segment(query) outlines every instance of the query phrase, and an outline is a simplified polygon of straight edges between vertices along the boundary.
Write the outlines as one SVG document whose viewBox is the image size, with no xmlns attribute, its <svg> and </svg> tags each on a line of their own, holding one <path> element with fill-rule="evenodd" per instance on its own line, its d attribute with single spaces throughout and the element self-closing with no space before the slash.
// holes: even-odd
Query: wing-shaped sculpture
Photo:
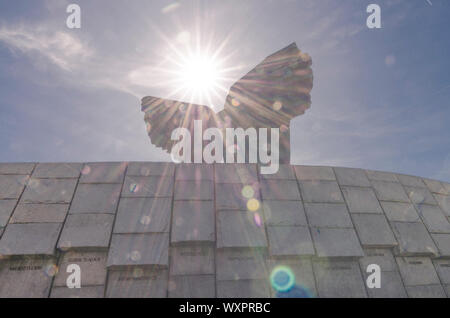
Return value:
<svg viewBox="0 0 450 318">
<path fill-rule="evenodd" d="M 196 105 L 153 97 L 146 97 L 142 99 L 142 110 L 145 114 L 145 119 L 149 136 L 154 145 L 170 152 L 175 142 L 171 140 L 171 133 L 175 128 L 180 127 L 189 129 L 193 137 L 193 126 L 194 120 L 202 120 L 203 130 L 212 127 L 223 129 L 228 128 L 280 128 L 280 163 L 290 163 L 290 119 L 303 114 L 311 106 L 311 98 L 310 94 L 313 84 L 312 62 L 310 57 L 298 49 L 295 43 L 269 56 L 232 86 L 226 99 L 224 109 L 217 114 L 207 106 Z"/>
</svg>

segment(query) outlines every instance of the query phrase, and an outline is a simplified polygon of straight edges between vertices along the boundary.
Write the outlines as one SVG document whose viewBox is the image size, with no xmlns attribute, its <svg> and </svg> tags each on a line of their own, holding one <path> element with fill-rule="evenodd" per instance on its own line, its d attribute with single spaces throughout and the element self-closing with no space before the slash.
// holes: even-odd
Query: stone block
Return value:
<svg viewBox="0 0 450 318">
<path fill-rule="evenodd" d="M 361 243 L 365 247 L 389 247 L 396 246 L 397 242 L 387 221 L 384 215 L 372 214 L 352 214 L 352 218 Z"/>
<path fill-rule="evenodd" d="M 434 194 L 434 196 L 437 201 L 439 205 L 446 215 L 450 217 L 450 194 L 449 196 L 445 195 Z"/>
<path fill-rule="evenodd" d="M 175 166 L 173 163 L 155 162 L 130 162 L 128 165 L 126 174 L 130 176 L 165 176 L 170 177 L 174 175 L 175 170 Z"/>
<path fill-rule="evenodd" d="M 406 286 L 431 285 L 436 284 L 440 284 L 436 271 L 430 258 L 426 257 L 397 257 L 396 260 L 405 285 Z"/>
<path fill-rule="evenodd" d="M 171 247 L 171 251 L 170 272 L 172 276 L 183 275 L 207 275 L 215 273 L 215 248 L 210 244 L 190 244 L 185 246 L 175 246 Z"/>
<path fill-rule="evenodd" d="M 83 165 L 80 163 L 38 163 L 33 172 L 32 177 L 35 178 L 79 178 L 81 170 Z"/>
<path fill-rule="evenodd" d="M 422 217 L 423 221 L 427 227 L 430 232 L 435 233 L 450 233 L 450 224 L 445 215 L 438 206 L 426 205 L 422 204 L 422 205 L 417 206 L 417 208 Z"/>
<path fill-rule="evenodd" d="M 382 213 L 382 210 L 375 194 L 371 188 L 366 188 L 344 187 L 342 190 L 346 201 L 348 206 L 351 213 Z"/>
<path fill-rule="evenodd" d="M 434 265 L 439 277 L 442 284 L 446 285 L 450 285 L 450 260 L 448 259 L 436 259 L 434 260 L 433 261 Z"/>
<path fill-rule="evenodd" d="M 407 294 L 401 278 L 399 272 L 395 271 L 389 272 L 381 272 L 381 283 L 380 288 L 367 288 L 367 291 L 370 298 L 407 298 Z M 369 272 L 364 275 L 365 280 L 368 278 Z"/>
<path fill-rule="evenodd" d="M 214 275 L 195 275 L 193 276 L 176 276 L 170 277 L 169 282 L 168 288 L 169 298 L 215 298 L 215 279 Z"/>
<path fill-rule="evenodd" d="M 14 213 L 9 223 L 63 223 L 66 217 L 69 208 L 69 204 L 19 204 L 16 208 Z"/>
<path fill-rule="evenodd" d="M 416 204 L 422 204 L 437 205 L 437 201 L 436 201 L 431 193 L 427 188 L 412 187 L 404 186 L 405 190 L 409 197 L 411 201 L 412 202 Z"/>
<path fill-rule="evenodd" d="M 450 234 L 432 234 L 432 236 L 436 244 L 438 249 L 441 256 L 446 257 L 450 257 Z"/>
<path fill-rule="evenodd" d="M 269 285 L 267 279 L 261 280 L 244 280 L 222 281 L 217 281 L 217 297 L 220 298 L 269 298 L 271 294 Z"/>
<path fill-rule="evenodd" d="M 388 202 L 383 202 L 382 200 L 381 204 L 386 216 L 389 221 L 398 222 L 422 222 L 414 206 L 410 203 Z"/>
<path fill-rule="evenodd" d="M 267 229 L 268 240 L 269 238 L 270 254 L 273 256 L 311 256 L 315 254 L 314 248 L 309 229 L 308 227 L 302 226 L 295 227 L 293 226 L 285 226 L 281 227 L 273 226 L 268 226 Z"/>
<path fill-rule="evenodd" d="M 250 199 L 256 199 L 260 203 L 259 187 L 255 184 L 256 185 L 238 184 L 228 183 L 226 184 L 216 184 L 215 197 L 216 195 L 216 206 L 217 210 L 247 210 L 247 204 Z"/>
<path fill-rule="evenodd" d="M 436 180 L 427 179 L 423 179 L 424 182 L 428 188 L 432 193 L 443 194 L 448 194 L 443 184 L 440 182 Z"/>
<path fill-rule="evenodd" d="M 206 164 L 182 164 L 177 165 L 176 178 L 177 181 L 181 180 L 186 181 L 192 181 L 205 180 L 214 181 L 214 166 Z"/>
<path fill-rule="evenodd" d="M 265 180 L 260 183 L 262 198 L 265 200 L 301 200 L 300 194 L 296 180 Z"/>
<path fill-rule="evenodd" d="M 30 175 L 34 169 L 35 165 L 34 163 L 0 163 L 0 175 L 10 174 L 17 175 Z"/>
<path fill-rule="evenodd" d="M 123 163 L 118 162 L 116 163 L 91 163 L 85 164 L 81 172 L 80 183 L 122 183 L 126 168 L 127 168 L 127 164 L 123 162 Z"/>
<path fill-rule="evenodd" d="M 174 201 L 172 228 L 171 242 L 173 243 L 194 242 L 192 241 L 201 242 L 215 242 L 215 220 L 214 201 Z"/>
<path fill-rule="evenodd" d="M 28 176 L 24 175 L 0 175 L 0 199 L 18 199 L 22 193 L 23 190 L 28 180 Z"/>
<path fill-rule="evenodd" d="M 261 174 L 261 171 L 260 174 L 261 179 L 285 180 L 293 180 L 297 179 L 291 165 L 281 164 L 280 164 L 277 172 L 273 174 Z M 259 165 L 259 172 L 261 167 Z"/>
<path fill-rule="evenodd" d="M 217 280 L 223 281 L 230 280 L 243 280 L 266 279 L 270 276 L 267 265 L 267 250 L 263 248 L 228 248 L 226 249 L 218 249 L 216 255 L 216 274 Z"/>
<path fill-rule="evenodd" d="M 409 297 L 412 298 L 446 298 L 445 292 L 442 286 L 440 284 L 438 285 L 416 286 L 407 286 L 406 289 Z"/>
<path fill-rule="evenodd" d="M 70 203 L 73 197 L 77 183 L 77 179 L 30 179 L 30 180 L 23 194 L 20 203 Z"/>
<path fill-rule="evenodd" d="M 313 238 L 317 256 L 322 257 L 359 257 L 364 255 L 364 254 L 357 236 L 355 230 L 351 229 L 314 228 L 311 228 L 311 233 Z"/>
<path fill-rule="evenodd" d="M 242 183 L 246 184 L 253 183 L 258 181 L 257 169 L 256 165 L 252 164 L 215 164 L 215 183 Z"/>
<path fill-rule="evenodd" d="M 137 267 L 134 267 L 129 269 L 117 271 L 115 270 L 110 272 L 108 276 L 108 281 L 106 293 L 106 298 L 163 298 L 167 297 L 168 279 L 168 270 L 164 269 L 145 269 Z"/>
<path fill-rule="evenodd" d="M 263 201 L 263 207 L 265 219 L 267 225 L 282 226 L 295 226 L 308 225 L 303 207 L 302 202 L 298 201 Z"/>
<path fill-rule="evenodd" d="M 426 186 L 424 182 L 423 182 L 421 178 L 414 176 L 407 175 L 397 174 L 397 177 L 400 183 L 405 186 L 412 187 L 419 187 L 426 188 Z"/>
<path fill-rule="evenodd" d="M 369 179 L 372 180 L 379 181 L 398 182 L 398 180 L 396 174 L 387 172 L 380 171 L 366 170 L 366 173 Z"/>
<path fill-rule="evenodd" d="M 394 257 L 390 249 L 386 248 L 385 249 L 377 248 L 365 248 L 364 250 L 365 256 L 359 259 L 360 264 L 363 272 L 365 272 L 367 268 L 370 264 L 375 264 L 379 265 L 382 272 L 398 271 L 397 265 Z"/>
<path fill-rule="evenodd" d="M 336 175 L 338 183 L 342 186 L 349 186 L 366 187 L 370 187 L 371 184 L 364 170 L 360 169 L 346 168 L 333 168 Z"/>
<path fill-rule="evenodd" d="M 294 166 L 295 173 L 298 180 L 306 181 L 310 180 L 314 180 L 316 181 L 320 180 L 331 181 L 335 181 L 336 179 L 333 169 L 330 167 L 308 166 Z"/>
<path fill-rule="evenodd" d="M 88 213 L 101 213 L 103 214 L 108 213 L 115 214 L 121 190 L 121 184 L 79 184 L 76 190 L 75 195 L 70 210 L 69 214 Z"/>
<path fill-rule="evenodd" d="M 125 179 L 124 186 L 122 190 L 122 197 L 171 197 L 173 194 L 173 178 L 169 177 L 142 177 L 126 176 Z"/>
<path fill-rule="evenodd" d="M 17 200 L 0 200 L 0 227 L 4 227 L 7 225 L 11 215 L 17 203 Z"/>
<path fill-rule="evenodd" d="M 344 201 L 341 194 L 341 191 L 337 183 L 332 181 L 301 181 L 300 186 L 304 202 L 323 203 L 343 203 Z"/>
<path fill-rule="evenodd" d="M 409 203 L 410 201 L 404 190 L 403 186 L 399 183 L 394 182 L 378 181 L 372 181 L 373 187 L 377 196 L 380 201 L 385 201 L 404 202 Z"/>
<path fill-rule="evenodd" d="M 349 213 L 345 204 L 337 203 L 338 204 L 326 203 L 305 203 L 305 207 L 309 222 L 309 225 L 313 227 L 326 227 L 349 228 L 353 228 L 353 226 Z"/>
<path fill-rule="evenodd" d="M 398 244 L 397 252 L 401 255 L 405 256 L 412 255 L 432 255 L 434 256 L 438 254 L 438 251 L 430 235 L 425 227 L 422 223 L 413 223 L 395 222 L 391 222 L 392 229 L 397 240 L 399 245 Z"/>
<path fill-rule="evenodd" d="M 214 200 L 214 185 L 212 181 L 204 180 L 198 180 L 196 181 L 177 181 L 175 184 L 175 200 Z"/>
<path fill-rule="evenodd" d="M 50 298 L 103 298 L 105 286 L 84 286 L 86 287 L 79 288 L 57 287 L 52 287 Z"/>
<path fill-rule="evenodd" d="M 267 241 L 263 223 L 262 225 L 255 217 L 256 213 L 252 212 L 228 211 L 223 211 L 218 213 L 217 218 L 217 248 L 236 247 L 267 247 Z"/>
</svg>

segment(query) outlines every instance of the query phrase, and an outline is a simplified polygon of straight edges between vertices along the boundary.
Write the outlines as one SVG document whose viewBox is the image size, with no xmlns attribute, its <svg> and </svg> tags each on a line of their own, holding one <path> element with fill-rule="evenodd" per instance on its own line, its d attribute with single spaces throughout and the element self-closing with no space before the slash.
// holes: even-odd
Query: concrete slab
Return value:
<svg viewBox="0 0 450 318">
<path fill-rule="evenodd" d="M 422 204 L 437 205 L 437 201 L 436 201 L 431 193 L 427 188 L 412 187 L 404 186 L 405 190 L 412 202 L 416 204 Z"/>
<path fill-rule="evenodd" d="M 267 265 L 267 256 L 268 258 L 267 250 L 263 248 L 249 249 L 251 248 L 228 248 L 226 249 L 218 249 L 216 252 L 216 276 L 218 281 L 237 280 L 267 279 L 270 274 Z"/>
<path fill-rule="evenodd" d="M 165 176 L 169 177 L 174 175 L 175 171 L 175 164 L 171 163 L 157 162 L 129 162 L 126 174 L 130 176 Z"/>
<path fill-rule="evenodd" d="M 38 163 L 35 168 L 32 175 L 33 178 L 78 178 L 81 172 L 83 164 L 79 163 Z"/>
<path fill-rule="evenodd" d="M 53 277 L 57 270 L 56 264 L 54 259 L 24 259 L 20 260 L 9 260 L 0 263 L 0 298 L 47 298 L 49 295 Z"/>
<path fill-rule="evenodd" d="M 358 235 L 361 243 L 365 247 L 392 247 L 397 245 L 397 242 L 387 221 L 384 215 L 372 214 L 352 214 L 352 218 Z"/>
<path fill-rule="evenodd" d="M 264 180 L 260 182 L 262 197 L 265 200 L 301 200 L 300 194 L 296 180 Z"/>
<path fill-rule="evenodd" d="M 175 200 L 214 200 L 214 185 L 212 181 L 204 180 L 199 180 L 195 181 L 177 181 L 175 184 Z"/>
<path fill-rule="evenodd" d="M 107 252 L 89 252 L 71 251 L 63 254 L 60 259 L 58 273 L 57 273 L 53 282 L 53 286 L 61 287 L 65 287 L 65 289 L 71 289 L 67 287 L 67 280 L 73 272 L 70 270 L 69 265 L 75 264 L 79 266 L 81 271 L 81 290 L 87 286 L 105 285 L 107 272 L 106 267 Z M 68 291 L 65 292 L 61 291 L 61 293 L 67 293 Z"/>
<path fill-rule="evenodd" d="M 173 211 L 172 231 L 171 240 L 172 243 L 196 242 L 215 242 L 215 220 L 214 201 L 175 201 Z"/>
<path fill-rule="evenodd" d="M 0 200 L 0 227 L 4 227 L 7 225 L 11 215 L 17 203 L 17 200 Z"/>
<path fill-rule="evenodd" d="M 428 188 L 432 193 L 443 194 L 447 194 L 447 192 L 444 186 L 440 181 L 428 179 L 423 179 L 424 182 Z"/>
<path fill-rule="evenodd" d="M 365 288 L 365 284 L 358 265 L 357 261 L 331 260 L 325 260 L 321 261 L 315 260 L 313 264 L 314 271 L 319 297 L 328 298 L 346 298 L 351 297 L 366 298 L 367 294 Z"/>
<path fill-rule="evenodd" d="M 0 163 L 0 175 L 10 174 L 17 175 L 30 175 L 34 169 L 35 165 L 34 163 Z"/>
<path fill-rule="evenodd" d="M 370 264 L 375 264 L 379 265 L 382 272 L 399 271 L 394 257 L 392 253 L 391 249 L 385 248 L 384 249 L 380 248 L 365 248 L 364 250 L 365 256 L 359 259 L 361 267 L 363 273 L 365 273 L 367 268 Z"/>
<path fill-rule="evenodd" d="M 359 257 L 364 255 L 364 254 L 357 236 L 355 230 L 351 229 L 314 228 L 311 228 L 311 232 L 316 250 L 317 256 L 322 257 Z"/>
<path fill-rule="evenodd" d="M 450 234 L 432 234 L 432 236 L 438 248 L 440 255 L 444 257 L 449 257 L 450 255 Z"/>
<path fill-rule="evenodd" d="M 8 256 L 25 255 L 53 255 L 58 237 L 61 230 L 61 224 L 55 223 L 37 223 L 33 224 L 9 224 L 6 229 L 0 241 L 0 255 Z"/>
<path fill-rule="evenodd" d="M 236 247 L 267 247 L 267 241 L 263 223 L 259 225 L 255 217 L 255 212 L 226 211 L 222 211 L 217 214 L 217 248 Z"/>
<path fill-rule="evenodd" d="M 419 187 L 426 188 L 426 186 L 422 179 L 418 177 L 414 176 L 399 174 L 397 174 L 397 177 L 400 183 L 405 186 L 414 187 Z"/>
<path fill-rule="evenodd" d="M 260 170 L 261 166 L 258 167 L 259 174 L 261 178 L 262 179 L 283 180 L 296 180 L 296 177 L 293 169 L 291 165 L 281 164 L 280 164 L 277 172 L 273 174 L 261 174 Z"/>
<path fill-rule="evenodd" d="M 201 180 L 205 180 L 214 181 L 214 166 L 205 164 L 179 164 L 176 168 L 176 179 L 177 181 L 181 180 L 188 181 Z"/>
<path fill-rule="evenodd" d="M 80 183 L 122 183 L 126 168 L 127 168 L 127 163 L 123 162 L 119 162 L 115 163 L 89 163 L 85 164 L 81 172 Z"/>
<path fill-rule="evenodd" d="M 77 179 L 30 179 L 28 185 L 25 190 L 23 194 L 20 203 L 70 203 L 74 194 L 77 183 Z"/>
<path fill-rule="evenodd" d="M 338 183 L 342 186 L 349 186 L 366 187 L 370 187 L 371 184 L 364 170 L 360 169 L 346 168 L 333 168 L 336 175 Z"/>
<path fill-rule="evenodd" d="M 304 202 L 321 203 L 343 203 L 344 201 L 342 196 L 341 191 L 337 183 L 332 181 L 301 181 L 300 186 L 301 191 Z"/>
<path fill-rule="evenodd" d="M 29 177 L 25 175 L 0 175 L 0 199 L 18 199 L 22 193 L 25 186 L 28 181 Z"/>
<path fill-rule="evenodd" d="M 382 214 L 382 209 L 373 190 L 369 188 L 343 187 L 342 190 L 343 193 L 348 206 L 351 213 L 378 213 Z"/>
<path fill-rule="evenodd" d="M 255 199 L 259 202 L 261 201 L 259 193 L 259 186 L 256 184 L 252 185 L 244 184 L 238 184 L 229 183 L 225 184 L 215 184 L 216 210 L 247 210 L 247 204 L 250 199 Z"/>
<path fill-rule="evenodd" d="M 275 201 L 263 201 L 262 206 L 263 206 L 264 214 L 265 219 L 268 226 L 272 225 L 277 226 L 304 226 L 308 225 L 303 207 L 302 202 L 298 201 Z"/>
<path fill-rule="evenodd" d="M 434 265 L 439 277 L 442 284 L 446 285 L 450 285 L 450 260 L 448 259 L 436 259 L 434 260 L 433 261 Z"/>
<path fill-rule="evenodd" d="M 381 284 L 380 288 L 367 288 L 367 293 L 368 291 L 369 298 L 406 298 L 408 297 L 400 275 L 398 271 L 393 271 L 389 272 L 381 272 Z M 369 273 L 365 273 L 364 279 L 367 280 Z"/>
<path fill-rule="evenodd" d="M 111 271 L 108 276 L 108 280 L 106 294 L 106 298 L 163 298 L 167 297 L 168 279 L 168 271 L 163 269 L 145 269 L 134 267 L 126 270 L 116 271 Z"/>
<path fill-rule="evenodd" d="M 297 179 L 302 181 L 309 180 L 316 180 L 335 181 L 336 179 L 333 169 L 331 167 L 309 166 L 294 166 L 294 170 L 296 174 Z"/>
<path fill-rule="evenodd" d="M 178 276 L 170 277 L 168 286 L 169 298 L 215 298 L 215 279 L 214 275 L 196 275 L 194 276 Z"/>
<path fill-rule="evenodd" d="M 406 256 L 411 255 L 432 255 L 434 256 L 438 254 L 438 250 L 426 228 L 422 223 L 413 223 L 395 222 L 391 222 L 392 229 L 397 240 L 399 244 L 397 250 L 398 254 Z"/>
<path fill-rule="evenodd" d="M 411 298 L 446 298 L 445 292 L 442 286 L 440 285 L 428 285 L 426 286 L 408 286 L 406 287 L 408 295 Z"/>
<path fill-rule="evenodd" d="M 339 203 L 335 204 L 329 203 L 305 203 L 305 207 L 308 217 L 309 225 L 313 227 L 326 227 L 349 228 L 354 228 L 346 205 Z"/>
<path fill-rule="evenodd" d="M 173 194 L 173 177 L 144 177 L 126 176 L 125 179 L 124 186 L 122 190 L 122 197 L 171 197 Z"/>
<path fill-rule="evenodd" d="M 434 194 L 435 199 L 437 200 L 439 205 L 446 215 L 450 217 L 450 195 L 444 195 Z"/>
<path fill-rule="evenodd" d="M 115 214 L 121 190 L 121 184 L 79 184 L 76 190 L 70 209 L 70 214 L 89 213 L 101 213 L 103 214 L 108 213 Z"/>
<path fill-rule="evenodd" d="M 385 201 L 404 202 L 408 203 L 410 202 L 409 198 L 404 190 L 403 186 L 399 183 L 394 182 L 378 181 L 371 181 L 377 197 L 381 201 Z"/>
<path fill-rule="evenodd" d="M 209 244 L 190 244 L 186 246 L 174 246 L 170 248 L 171 257 L 170 266 L 170 276 L 184 275 L 182 276 L 191 275 L 209 275 L 215 273 L 215 249 L 213 245 Z"/>
<path fill-rule="evenodd" d="M 69 204 L 19 204 L 16 208 L 14 213 L 11 218 L 10 223 L 63 223 L 66 217 L 69 208 Z"/>
<path fill-rule="evenodd" d="M 386 216 L 389 221 L 400 222 L 422 222 L 414 206 L 410 203 L 388 202 L 380 201 L 381 204 Z"/>
<path fill-rule="evenodd" d="M 309 228 L 304 226 L 299 226 L 295 227 L 287 226 L 280 227 L 274 226 L 267 226 L 267 233 L 269 241 L 269 248 L 271 256 L 310 256 L 315 255 L 315 251 L 310 233 Z"/>
<path fill-rule="evenodd" d="M 271 294 L 269 285 L 267 280 L 235 280 L 231 281 L 217 281 L 217 297 L 220 298 L 269 298 Z"/>
<path fill-rule="evenodd" d="M 169 233 L 150 233 L 148 234 L 113 234 L 107 262 L 107 267 L 138 266 L 157 266 L 168 267 Z"/>
<path fill-rule="evenodd" d="M 252 183 L 258 181 L 257 168 L 256 164 L 215 164 L 215 183 Z"/>
<path fill-rule="evenodd" d="M 119 205 L 113 233 L 140 233 L 163 232 L 169 232 L 171 219 L 172 198 L 122 198 Z"/>
<path fill-rule="evenodd" d="M 371 180 L 382 181 L 395 182 L 399 182 L 397 178 L 396 174 L 387 172 L 380 171 L 366 170 L 366 173 L 370 181 Z"/>
<path fill-rule="evenodd" d="M 431 285 L 436 284 L 440 284 L 438 276 L 432 262 L 430 258 L 426 257 L 396 257 L 396 260 L 405 285 L 406 286 Z"/>
<path fill-rule="evenodd" d="M 86 287 L 79 288 L 57 287 L 52 287 L 50 298 L 103 298 L 105 286 L 84 286 Z"/>
<path fill-rule="evenodd" d="M 426 205 L 422 204 L 422 205 L 417 206 L 417 209 L 421 215 L 424 222 L 428 229 L 432 233 L 450 233 L 450 224 L 445 215 L 438 206 Z"/>
</svg>

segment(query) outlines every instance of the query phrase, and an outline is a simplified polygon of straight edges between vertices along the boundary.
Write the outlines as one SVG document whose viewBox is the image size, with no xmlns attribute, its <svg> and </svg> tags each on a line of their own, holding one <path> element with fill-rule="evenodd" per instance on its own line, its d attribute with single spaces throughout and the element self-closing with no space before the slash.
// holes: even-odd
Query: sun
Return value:
<svg viewBox="0 0 450 318">
<path fill-rule="evenodd" d="M 220 83 L 220 74 L 221 72 L 219 63 L 213 58 L 205 54 L 195 54 L 197 55 L 188 56 L 182 63 L 179 74 L 180 78 L 180 84 L 191 94 L 195 96 L 205 96 L 211 94 L 216 90 Z"/>
</svg>

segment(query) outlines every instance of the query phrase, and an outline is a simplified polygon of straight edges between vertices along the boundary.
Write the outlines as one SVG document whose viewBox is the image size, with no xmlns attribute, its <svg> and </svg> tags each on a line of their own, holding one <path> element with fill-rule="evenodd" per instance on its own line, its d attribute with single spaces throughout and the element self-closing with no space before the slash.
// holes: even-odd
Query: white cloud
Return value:
<svg viewBox="0 0 450 318">
<path fill-rule="evenodd" d="M 31 56 L 37 53 L 62 69 L 68 71 L 72 71 L 79 63 L 84 61 L 93 54 L 92 50 L 78 38 L 67 32 L 59 31 L 49 32 L 45 27 L 35 28 L 29 26 L 21 26 L 17 27 L 0 27 L 0 41 L 12 50 L 19 51 L 24 54 Z"/>
</svg>

